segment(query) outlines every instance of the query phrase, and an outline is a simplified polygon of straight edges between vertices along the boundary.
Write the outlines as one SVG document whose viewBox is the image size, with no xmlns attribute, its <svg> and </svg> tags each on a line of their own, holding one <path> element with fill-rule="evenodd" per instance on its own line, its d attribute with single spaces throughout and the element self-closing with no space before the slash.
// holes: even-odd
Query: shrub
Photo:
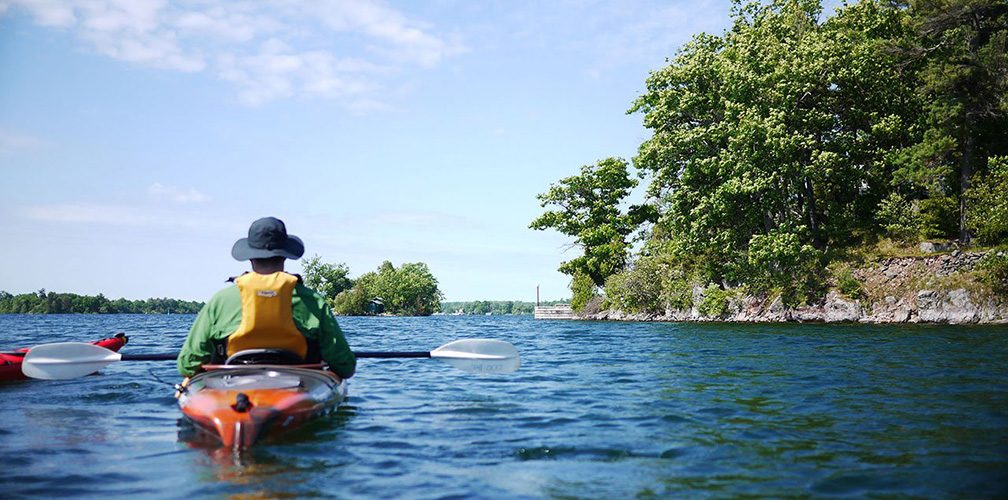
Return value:
<svg viewBox="0 0 1008 500">
<path fill-rule="evenodd" d="M 331 302 L 331 306 L 333 310 L 334 314 L 348 316 L 360 316 L 369 314 L 368 305 L 372 296 L 361 286 L 355 286 L 354 288 L 340 292 Z"/>
<path fill-rule="evenodd" d="M 852 269 L 848 266 L 844 266 L 839 269 L 835 276 L 837 287 L 842 294 L 852 299 L 857 299 L 862 298 L 863 294 L 862 283 L 854 275 Z"/>
<path fill-rule="evenodd" d="M 698 310 L 702 315 L 713 318 L 718 318 L 724 316 L 728 311 L 728 300 L 730 292 L 722 289 L 714 285 L 710 285 L 705 291 L 702 301 L 698 306 Z"/>
<path fill-rule="evenodd" d="M 917 207 L 900 194 L 894 191 L 887 197 L 880 202 L 876 217 L 889 236 L 895 240 L 902 241 L 910 241 L 918 238 L 921 230 L 921 221 L 919 211 Z"/>
<path fill-rule="evenodd" d="M 691 308 L 694 302 L 691 283 L 686 279 L 667 275 L 663 277 L 662 284 L 661 299 L 663 303 L 676 310 L 686 310 Z"/>
<path fill-rule="evenodd" d="M 812 295 L 815 289 L 821 288 L 821 282 L 819 260 L 821 253 L 808 244 L 798 233 L 803 230 L 791 231 L 779 229 L 766 234 L 753 236 L 749 241 L 748 255 L 749 277 L 745 282 L 756 292 L 766 291 L 778 288 L 794 291 L 797 296 Z"/>
<path fill-rule="evenodd" d="M 921 234 L 926 238 L 948 238 L 957 236 L 959 223 L 959 205 L 956 198 L 942 195 L 919 200 L 920 210 Z"/>
<path fill-rule="evenodd" d="M 995 244 L 1008 233 L 1008 157 L 991 157 L 987 174 L 974 177 L 973 186 L 966 192 L 967 204 L 967 213 L 966 222 L 967 226 L 974 234 L 979 242 L 983 244 Z"/>
<path fill-rule="evenodd" d="M 611 276 L 606 280 L 605 289 L 610 305 L 620 308 L 627 312 L 644 312 L 661 313 L 664 308 L 661 302 L 663 266 L 653 257 L 646 256 L 640 258 L 627 269 Z"/>
<path fill-rule="evenodd" d="M 981 260 L 977 265 L 977 269 L 980 275 L 979 280 L 989 286 L 993 292 L 1000 294 L 1004 294 L 1008 293 L 1008 258 L 1002 250 L 996 253 L 990 253 Z"/>
<path fill-rule="evenodd" d="M 580 269 L 574 272 L 571 284 L 572 296 L 571 303 L 571 307 L 575 312 L 579 312 L 583 311 L 585 307 L 593 298 L 597 296 L 595 283 L 589 275 Z"/>
</svg>

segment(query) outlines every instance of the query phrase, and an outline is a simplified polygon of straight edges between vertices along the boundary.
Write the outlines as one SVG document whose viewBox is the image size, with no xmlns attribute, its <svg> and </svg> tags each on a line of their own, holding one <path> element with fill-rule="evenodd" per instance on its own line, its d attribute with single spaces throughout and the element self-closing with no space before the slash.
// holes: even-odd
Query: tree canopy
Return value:
<svg viewBox="0 0 1008 500">
<path fill-rule="evenodd" d="M 628 238 L 644 222 L 653 216 L 652 207 L 645 205 L 633 205 L 624 213 L 619 205 L 638 181 L 629 177 L 627 161 L 619 158 L 608 158 L 591 165 L 581 167 L 581 175 L 568 177 L 551 186 L 548 192 L 537 195 L 543 207 L 556 206 L 560 210 L 549 210 L 531 223 L 530 228 L 540 230 L 551 228 L 574 238 L 583 250 L 583 255 L 562 264 L 559 271 L 573 275 L 581 270 L 599 286 L 604 284 L 605 278 L 623 267 L 627 258 L 630 245 Z"/>
<path fill-rule="evenodd" d="M 421 262 L 404 264 L 397 269 L 390 261 L 385 261 L 376 272 L 369 272 L 356 279 L 350 288 L 339 293 L 332 301 L 334 312 L 341 315 L 368 315 L 377 312 L 369 305 L 378 298 L 383 304 L 384 312 L 393 315 L 426 316 L 440 311 L 440 302 L 443 298 L 436 279 L 426 264 Z"/>
<path fill-rule="evenodd" d="M 0 314 L 53 314 L 76 313 L 95 313 L 106 314 L 125 313 L 140 314 L 197 313 L 203 306 L 203 302 L 185 301 L 167 298 L 152 298 L 140 300 L 131 300 L 123 298 L 111 300 L 100 294 L 93 296 L 53 292 L 42 289 L 35 293 L 13 295 L 5 291 L 0 291 Z"/>
<path fill-rule="evenodd" d="M 536 229 L 553 228 L 574 238 L 585 254 L 560 266 L 564 273 L 586 272 L 597 286 L 622 273 L 606 290 L 637 290 L 641 297 L 681 297 L 683 279 L 725 287 L 743 284 L 752 288 L 812 291 L 823 283 L 820 275 L 833 254 L 886 237 L 911 242 L 921 238 L 950 237 L 967 244 L 972 233 L 982 234 L 986 243 L 1002 241 L 1007 233 L 1001 218 L 985 215 L 1008 187 L 1000 158 L 1008 154 L 1008 4 L 1002 0 L 911 0 L 905 3 L 863 0 L 824 17 L 819 0 L 776 0 L 733 5 L 733 26 L 719 35 L 699 33 L 646 81 L 646 91 L 636 99 L 628 112 L 641 114 L 652 135 L 641 144 L 633 164 L 646 185 L 647 204 L 622 213 L 619 208 L 636 185 L 624 160 L 608 159 L 558 183 L 538 199 L 562 208 L 546 212 L 531 225 Z M 646 221 L 653 221 L 637 261 L 628 258 L 628 238 Z M 648 287 L 630 286 L 630 276 L 651 281 Z M 656 280 L 663 281 L 666 290 L 653 289 Z"/>
<path fill-rule="evenodd" d="M 323 262 L 320 256 L 315 255 L 302 261 L 302 278 L 305 285 L 317 291 L 331 301 L 342 291 L 349 289 L 353 286 L 353 282 L 349 277 L 349 268 L 343 263 L 335 265 Z"/>
</svg>

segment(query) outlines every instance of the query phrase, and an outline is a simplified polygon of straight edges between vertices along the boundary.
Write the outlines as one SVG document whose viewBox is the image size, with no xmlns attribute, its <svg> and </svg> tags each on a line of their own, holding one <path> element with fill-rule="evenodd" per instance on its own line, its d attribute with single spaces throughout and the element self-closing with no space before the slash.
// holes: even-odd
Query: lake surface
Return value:
<svg viewBox="0 0 1008 500">
<path fill-rule="evenodd" d="M 429 350 L 456 338 L 495 337 L 512 342 L 523 356 L 522 370 L 508 375 L 479 376 L 461 372 L 434 359 L 360 360 L 348 401 L 336 415 L 237 455 L 210 447 L 182 423 L 170 386 L 179 379 L 172 362 L 119 362 L 92 376 L 73 380 L 0 383 L 5 400 L 0 407 L 0 484 L 4 497 L 155 498 L 293 497 L 386 498 L 641 498 L 770 497 L 987 498 L 1008 496 L 1008 327 L 663 324 L 536 321 L 530 317 L 444 316 L 423 318 L 339 318 L 352 347 L 359 350 Z M 36 316 L 0 315 L 0 347 L 13 348 L 55 341 L 92 341 L 120 331 L 131 336 L 123 354 L 177 352 L 194 316 L 84 315 Z"/>
</svg>

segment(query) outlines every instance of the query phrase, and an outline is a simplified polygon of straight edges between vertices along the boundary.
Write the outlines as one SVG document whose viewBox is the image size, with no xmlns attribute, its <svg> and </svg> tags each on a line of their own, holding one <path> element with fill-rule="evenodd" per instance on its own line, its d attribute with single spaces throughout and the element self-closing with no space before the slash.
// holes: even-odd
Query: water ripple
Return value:
<svg viewBox="0 0 1008 500">
<path fill-rule="evenodd" d="M 974 498 L 1003 497 L 1008 491 L 1008 365 L 1008 328 L 856 325 L 621 324 L 492 317 L 435 317 L 427 318 L 340 318 L 351 345 L 360 350 L 425 350 L 462 337 L 496 337 L 513 342 L 524 357 L 522 370 L 503 376 L 482 377 L 463 373 L 435 360 L 361 360 L 346 404 L 336 413 L 238 455 L 192 437 L 192 427 L 182 423 L 168 384 L 178 379 L 171 362 L 126 362 L 108 366 L 98 376 L 65 381 L 7 383 L 0 388 L 14 405 L 0 406 L 0 446 L 5 456 L 0 485 L 23 496 L 183 498 L 232 497 L 448 498 L 947 497 Z M 185 337 L 193 316 L 70 316 L 0 316 L 0 340 L 8 349 L 44 342 L 93 340 L 122 330 L 132 337 L 124 352 L 175 352 Z"/>
</svg>

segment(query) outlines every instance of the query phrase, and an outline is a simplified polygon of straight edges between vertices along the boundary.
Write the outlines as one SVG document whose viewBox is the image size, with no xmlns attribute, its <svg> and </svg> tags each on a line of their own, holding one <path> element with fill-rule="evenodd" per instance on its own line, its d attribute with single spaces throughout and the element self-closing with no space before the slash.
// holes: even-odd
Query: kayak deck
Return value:
<svg viewBox="0 0 1008 500">
<path fill-rule="evenodd" d="M 8 352 L 0 353 L 0 382 L 19 380 L 24 380 L 29 378 L 22 372 L 22 365 L 25 355 L 31 348 L 23 348 Z M 116 352 L 128 342 L 129 337 L 122 333 L 111 337 L 90 343 Z"/>
<path fill-rule="evenodd" d="M 300 366 L 270 365 L 225 365 L 221 366 L 207 366 L 208 371 L 195 375 L 179 393 L 178 403 L 183 415 L 200 429 L 218 438 L 223 447 L 238 449 L 250 447 L 259 440 L 297 427 L 317 417 L 334 412 L 347 393 L 346 383 L 330 371 L 318 369 L 318 365 Z"/>
</svg>

